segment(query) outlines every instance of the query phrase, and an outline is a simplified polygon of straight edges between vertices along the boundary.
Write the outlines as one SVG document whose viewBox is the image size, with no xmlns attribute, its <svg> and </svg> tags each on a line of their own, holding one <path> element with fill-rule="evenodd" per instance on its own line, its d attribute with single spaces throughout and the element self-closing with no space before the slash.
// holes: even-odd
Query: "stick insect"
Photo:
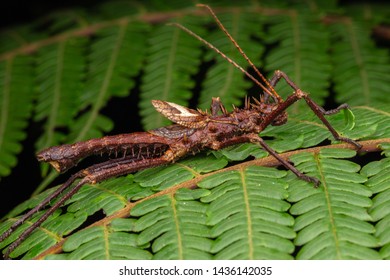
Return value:
<svg viewBox="0 0 390 280">
<path fill-rule="evenodd" d="M 180 24 L 171 23 L 203 43 L 241 71 L 261 89 L 260 99 L 251 99 L 246 98 L 244 108 L 234 108 L 233 112 L 228 112 L 219 98 L 212 98 L 210 112 L 199 110 L 190 109 L 174 103 L 153 99 L 152 104 L 156 110 L 175 124 L 145 132 L 141 132 L 104 137 L 76 143 L 47 148 L 37 154 L 37 160 L 50 163 L 59 172 L 65 172 L 87 156 L 102 154 L 115 154 L 116 156 L 101 163 L 95 164 L 74 174 L 60 187 L 35 207 L 26 213 L 1 235 L 0 241 L 4 240 L 24 222 L 54 199 L 60 197 L 58 201 L 50 208 L 32 225 L 19 236 L 14 242 L 9 245 L 4 254 L 4 258 L 9 258 L 10 253 L 18 246 L 58 208 L 67 200 L 73 196 L 84 184 L 95 184 L 109 178 L 127 174 L 147 168 L 171 163 L 185 156 L 207 149 L 218 150 L 233 145 L 246 142 L 258 144 L 300 179 L 312 183 L 317 187 L 320 183 L 319 179 L 302 174 L 298 169 L 278 155 L 258 134 L 270 125 L 284 125 L 287 121 L 287 114 L 285 110 L 298 100 L 303 99 L 326 127 L 336 140 L 349 143 L 357 149 L 361 148 L 360 144 L 349 138 L 341 137 L 324 116 L 336 113 L 349 106 L 344 104 L 335 109 L 327 111 L 318 105 L 289 78 L 284 72 L 277 70 L 272 78 L 268 81 L 255 66 L 225 28 L 211 8 L 205 4 L 197 5 L 207 9 L 219 27 L 226 35 L 254 71 L 258 78 L 252 75 L 210 43 Z M 277 93 L 273 87 L 283 78 L 294 91 L 285 101 Z"/>
</svg>

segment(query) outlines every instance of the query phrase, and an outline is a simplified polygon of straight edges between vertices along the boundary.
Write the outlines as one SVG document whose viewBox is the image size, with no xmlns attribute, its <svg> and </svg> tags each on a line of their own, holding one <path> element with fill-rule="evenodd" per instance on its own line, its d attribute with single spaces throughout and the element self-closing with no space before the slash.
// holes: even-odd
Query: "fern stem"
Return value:
<svg viewBox="0 0 390 280">
<path fill-rule="evenodd" d="M 53 94 L 53 101 L 48 119 L 48 123 L 45 134 L 47 135 L 45 144 L 43 144 L 44 148 L 52 145 L 54 136 L 56 122 L 58 115 L 58 113 L 60 102 L 61 89 L 62 85 L 61 83 L 63 74 L 64 58 L 65 42 L 60 42 L 57 48 L 57 57 L 55 73 L 54 72 L 55 78 Z"/>
<path fill-rule="evenodd" d="M 331 228 L 330 229 L 334 242 L 336 253 L 338 259 L 342 259 L 337 232 L 337 227 L 335 224 L 335 219 L 334 214 L 332 210 L 332 207 L 331 196 L 329 192 L 329 187 L 325 178 L 322 166 L 318 154 L 315 154 L 314 158 L 317 166 L 317 169 L 320 175 L 320 180 L 322 184 L 324 190 L 324 194 L 326 202 L 327 212 L 328 210 L 329 223 Z"/>
<path fill-rule="evenodd" d="M 178 259 L 184 260 L 183 251 L 183 242 L 181 236 L 180 224 L 179 222 L 178 213 L 176 207 L 176 200 L 174 196 L 174 193 L 170 194 L 171 206 L 173 213 L 173 217 L 175 225 L 177 239 L 178 249 Z"/>
<path fill-rule="evenodd" d="M 244 173 L 244 169 L 240 169 L 240 174 L 242 185 L 244 199 L 245 205 L 245 209 L 247 221 L 247 227 L 248 239 L 249 243 L 248 244 L 249 252 L 248 259 L 254 259 L 253 250 L 254 247 L 253 242 L 252 220 L 251 212 L 249 202 L 248 187 L 246 182 Z"/>
</svg>

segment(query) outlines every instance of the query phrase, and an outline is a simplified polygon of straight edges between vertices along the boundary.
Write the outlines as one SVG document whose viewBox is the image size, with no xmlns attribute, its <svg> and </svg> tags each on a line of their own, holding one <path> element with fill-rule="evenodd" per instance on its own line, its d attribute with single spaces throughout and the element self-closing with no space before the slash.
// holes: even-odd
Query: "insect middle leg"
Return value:
<svg viewBox="0 0 390 280">
<path fill-rule="evenodd" d="M 317 178 L 308 176 L 299 171 L 298 169 L 286 160 L 284 159 L 275 151 L 269 146 L 268 146 L 262 138 L 256 135 L 256 136 L 252 137 L 251 142 L 254 143 L 260 144 L 265 150 L 275 158 L 285 167 L 290 170 L 299 178 L 305 181 L 313 183 L 316 188 L 319 186 L 320 182 Z"/>
<path fill-rule="evenodd" d="M 296 167 L 283 158 L 275 151 L 257 134 L 252 133 L 246 135 L 234 137 L 221 142 L 214 142 L 210 148 L 217 150 L 236 144 L 242 143 L 249 142 L 259 145 L 271 155 L 276 159 L 285 167 L 290 170 L 299 178 L 310 183 L 314 183 L 315 187 L 319 187 L 320 181 L 316 178 L 308 176 L 299 171 Z"/>
</svg>

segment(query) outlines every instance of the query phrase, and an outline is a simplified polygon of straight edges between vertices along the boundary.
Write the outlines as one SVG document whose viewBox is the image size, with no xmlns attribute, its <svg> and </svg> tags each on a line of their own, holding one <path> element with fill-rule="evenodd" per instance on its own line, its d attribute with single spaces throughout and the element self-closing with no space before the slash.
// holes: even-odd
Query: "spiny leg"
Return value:
<svg viewBox="0 0 390 280">
<path fill-rule="evenodd" d="M 94 184 L 110 178 L 119 176 L 141 170 L 147 168 L 169 163 L 169 161 L 163 157 L 146 159 L 135 162 L 133 157 L 126 157 L 124 158 L 114 159 L 101 163 L 97 164 L 78 172 L 70 178 L 59 189 L 64 190 L 69 187 L 78 178 L 83 177 L 77 184 L 66 193 L 47 211 L 35 222 L 28 228 L 9 246 L 4 254 L 4 258 L 8 259 L 11 252 L 18 246 L 37 228 L 55 211 L 62 206 L 64 202 L 71 198 L 84 184 Z M 22 218 L 22 222 L 17 221 L 18 225 L 15 227 L 8 234 L 8 230 L 4 235 L 4 239 L 8 237 L 12 232 L 26 220 L 24 216 Z M 47 198 L 40 204 L 40 208 L 38 210 L 34 209 L 30 211 L 38 211 L 45 206 L 48 202 L 44 205 L 42 203 L 49 199 Z M 55 196 L 51 195 L 50 197 L 52 200 Z M 61 193 L 56 191 L 57 196 Z"/>
<path fill-rule="evenodd" d="M 297 85 L 293 82 L 291 80 L 283 71 L 277 70 L 269 82 L 273 88 L 280 80 L 282 78 L 286 81 L 288 85 L 294 89 L 294 94 L 290 96 L 282 103 L 269 115 L 267 117 L 262 124 L 264 128 L 270 124 L 281 112 L 285 110 L 294 103 L 299 100 L 303 98 L 311 109 L 332 134 L 335 139 L 341 141 L 352 144 L 359 150 L 362 146 L 354 140 L 344 137 L 340 136 L 338 133 L 324 116 L 325 115 L 329 115 L 337 113 L 342 109 L 348 108 L 348 104 L 343 104 L 335 109 L 329 110 L 327 111 L 311 99 L 308 94 L 299 89 Z"/>
</svg>

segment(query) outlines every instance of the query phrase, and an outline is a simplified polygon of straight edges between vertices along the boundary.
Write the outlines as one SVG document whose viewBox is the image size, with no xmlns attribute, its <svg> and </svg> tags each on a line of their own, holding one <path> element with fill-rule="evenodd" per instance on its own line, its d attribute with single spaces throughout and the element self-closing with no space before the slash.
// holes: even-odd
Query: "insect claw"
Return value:
<svg viewBox="0 0 390 280">
<path fill-rule="evenodd" d="M 321 182 L 317 178 L 308 176 L 303 174 L 302 174 L 300 178 L 301 179 L 302 179 L 310 183 L 313 183 L 315 188 L 318 188 Z"/>
<path fill-rule="evenodd" d="M 354 147 L 355 145 L 355 147 L 358 152 L 362 147 L 362 145 L 355 141 L 349 138 L 339 136 L 336 140 L 342 141 L 353 145 Z"/>
</svg>

